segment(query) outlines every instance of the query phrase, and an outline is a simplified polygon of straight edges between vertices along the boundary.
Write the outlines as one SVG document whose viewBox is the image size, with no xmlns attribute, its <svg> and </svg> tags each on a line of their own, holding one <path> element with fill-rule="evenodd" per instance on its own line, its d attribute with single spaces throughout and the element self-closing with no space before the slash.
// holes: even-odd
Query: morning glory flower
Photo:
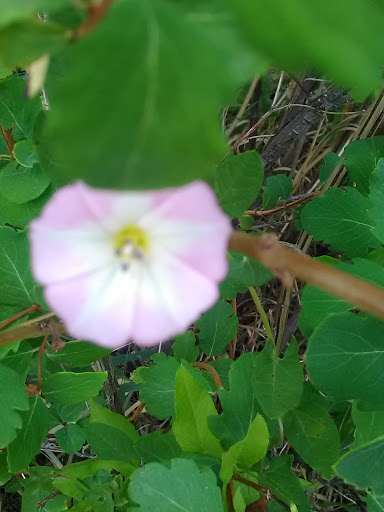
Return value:
<svg viewBox="0 0 384 512">
<path fill-rule="evenodd" d="M 201 314 L 215 303 L 219 295 L 218 284 L 227 273 L 227 245 L 231 230 L 230 220 L 220 209 L 215 194 L 205 182 L 197 181 L 184 186 L 155 191 L 123 192 L 90 188 L 81 181 L 59 189 L 45 206 L 40 216 L 31 222 L 29 232 L 32 268 L 35 278 L 43 285 L 46 302 L 65 324 L 69 334 L 78 339 L 87 340 L 109 347 L 117 347 L 132 341 L 141 346 L 151 346 L 185 331 Z"/>
</svg>

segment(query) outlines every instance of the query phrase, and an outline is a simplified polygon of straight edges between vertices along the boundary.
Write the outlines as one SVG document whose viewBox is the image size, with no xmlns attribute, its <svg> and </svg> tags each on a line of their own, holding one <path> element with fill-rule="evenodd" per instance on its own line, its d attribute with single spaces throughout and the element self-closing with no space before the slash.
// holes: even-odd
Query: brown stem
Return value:
<svg viewBox="0 0 384 512">
<path fill-rule="evenodd" d="M 4 331 L 0 332 L 0 346 L 4 346 L 15 342 L 30 338 L 35 338 L 51 334 L 51 329 L 47 323 L 32 323 L 26 322 L 15 327 L 8 329 Z M 56 323 L 55 326 L 57 333 L 64 333 L 65 329 L 64 324 Z"/>
<path fill-rule="evenodd" d="M 114 0 L 103 0 L 96 3 L 89 3 L 87 6 L 87 17 L 73 32 L 73 40 L 86 35 L 96 27 L 106 15 Z"/>
<path fill-rule="evenodd" d="M 238 474 L 233 474 L 233 480 L 235 480 L 262 493 L 266 496 L 273 499 L 277 500 L 278 498 L 272 494 L 271 489 L 267 487 L 264 487 L 252 481 L 245 478 Z"/>
<path fill-rule="evenodd" d="M 7 147 L 10 157 L 14 160 L 15 158 L 13 154 L 13 151 L 15 143 L 12 133 L 12 128 L 5 130 L 0 124 L 0 130 Z"/>
<path fill-rule="evenodd" d="M 334 295 L 384 320 L 384 290 L 376 286 L 328 265 L 321 263 L 286 247 L 272 234 L 256 237 L 233 231 L 228 248 L 258 259 L 277 276 L 283 279 L 295 278 L 300 279 Z"/>
<path fill-rule="evenodd" d="M 37 304 L 33 304 L 33 305 L 26 309 L 20 312 L 1 322 L 0 323 L 0 329 L 2 329 L 11 323 L 24 316 L 34 312 L 38 310 L 41 306 Z"/>
<path fill-rule="evenodd" d="M 146 404 L 147 403 L 140 403 L 140 404 L 136 409 L 132 415 L 132 416 L 130 419 L 131 423 L 134 425 L 136 424 L 138 420 L 143 409 L 145 408 Z"/>
<path fill-rule="evenodd" d="M 247 210 L 244 214 L 249 215 L 266 216 L 275 213 L 279 211 L 291 209 L 297 206 L 306 202 L 316 196 L 320 195 L 317 191 L 312 193 L 306 196 L 289 203 L 284 204 L 280 206 L 270 210 Z"/>
<path fill-rule="evenodd" d="M 38 364 L 38 390 L 41 391 L 42 387 L 42 374 L 41 370 L 42 356 L 45 350 L 48 339 L 48 335 L 46 335 L 39 349 Z"/>
<path fill-rule="evenodd" d="M 217 387 L 223 387 L 223 385 L 221 379 L 219 375 L 213 366 L 208 363 L 202 362 L 192 362 L 191 365 L 195 367 L 198 367 L 209 372 L 211 375 Z"/>
<path fill-rule="evenodd" d="M 55 491 L 49 496 L 37 504 L 37 509 L 38 509 L 44 506 L 48 501 L 52 499 L 60 493 L 62 491 L 59 489 Z"/>
</svg>

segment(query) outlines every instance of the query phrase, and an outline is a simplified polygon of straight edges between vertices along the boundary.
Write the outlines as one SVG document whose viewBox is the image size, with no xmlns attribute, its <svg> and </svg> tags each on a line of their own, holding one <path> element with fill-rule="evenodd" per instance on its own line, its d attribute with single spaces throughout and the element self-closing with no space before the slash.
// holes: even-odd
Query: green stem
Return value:
<svg viewBox="0 0 384 512">
<path fill-rule="evenodd" d="M 274 339 L 271 327 L 266 313 L 263 307 L 256 291 L 254 287 L 248 287 L 249 290 L 255 305 L 262 319 L 266 333 L 267 333 L 267 337 L 272 340 Z"/>
</svg>

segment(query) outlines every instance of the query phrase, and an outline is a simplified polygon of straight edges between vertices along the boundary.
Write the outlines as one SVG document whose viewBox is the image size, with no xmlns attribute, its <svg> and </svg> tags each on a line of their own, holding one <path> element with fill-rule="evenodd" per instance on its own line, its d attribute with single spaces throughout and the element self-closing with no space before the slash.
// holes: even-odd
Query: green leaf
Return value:
<svg viewBox="0 0 384 512">
<path fill-rule="evenodd" d="M 53 192 L 53 188 L 49 185 L 44 193 L 34 200 L 21 204 L 17 204 L 10 201 L 4 197 L 1 197 L 0 206 L 0 220 L 4 223 L 8 223 L 19 228 L 25 228 L 32 219 L 38 216 L 41 210 L 47 201 L 51 196 Z"/>
<path fill-rule="evenodd" d="M 284 431 L 285 435 L 297 453 L 313 468 L 322 475 L 322 477 L 328 480 L 335 476 L 331 466 L 338 460 L 340 452 L 340 441 L 338 429 L 335 423 L 328 413 L 326 404 L 321 396 L 313 391 L 308 384 L 305 388 L 302 399 L 298 407 L 288 412 L 283 419 Z"/>
<path fill-rule="evenodd" d="M 383 214 L 384 186 L 384 158 L 381 158 L 378 163 L 377 166 L 370 176 L 370 187 L 371 191 L 369 197 L 371 202 L 371 206 L 368 211 L 369 214 L 373 221 L 374 225 L 371 232 L 384 244 L 384 221 Z"/>
<path fill-rule="evenodd" d="M 140 437 L 135 445 L 135 450 L 138 459 L 142 460 L 146 463 L 151 462 L 160 462 L 178 457 L 182 457 L 183 453 L 173 433 L 164 434 L 161 432 L 156 432 Z"/>
<path fill-rule="evenodd" d="M 209 427 L 216 437 L 220 439 L 222 445 L 226 450 L 232 445 L 245 438 L 248 432 L 249 428 L 257 413 L 261 411 L 257 400 L 256 381 L 256 354 L 252 353 L 244 353 L 233 363 L 229 375 L 230 391 L 218 390 L 223 412 L 221 416 L 208 417 L 208 421 Z"/>
<path fill-rule="evenodd" d="M 270 460 L 269 469 L 266 471 L 260 473 L 259 484 L 271 488 L 272 493 L 289 505 L 293 503 L 296 505 L 298 512 L 310 512 L 311 508 L 306 497 L 302 486 L 299 480 L 293 473 L 291 468 L 293 460 L 293 455 L 281 455 Z"/>
<path fill-rule="evenodd" d="M 32 140 L 23 140 L 16 143 L 13 149 L 13 154 L 15 158 L 19 164 L 25 167 L 33 167 L 34 164 L 38 162 L 38 157 L 35 146 Z"/>
<path fill-rule="evenodd" d="M 113 412 L 105 407 L 99 407 L 95 401 L 92 399 L 88 401 L 91 408 L 90 423 L 102 423 L 108 425 L 125 433 L 131 440 L 131 441 L 135 442 L 139 439 L 139 435 L 134 426 L 129 420 L 120 414 Z"/>
<path fill-rule="evenodd" d="M 356 448 L 375 440 L 383 435 L 384 429 L 384 410 L 374 411 L 363 411 L 359 409 L 358 404 L 354 401 L 352 409 L 352 418 L 356 427 L 355 436 L 355 441 L 353 447 Z"/>
<path fill-rule="evenodd" d="M 69 4 L 69 0 L 12 0 L 12 2 L 7 2 L 2 5 L 2 15 L 0 19 L 0 25 L 5 25 L 20 18 L 24 18 L 31 14 L 41 12 L 50 9 L 58 9 L 64 5 Z"/>
<path fill-rule="evenodd" d="M 232 218 L 238 218 L 256 200 L 263 182 L 263 165 L 260 156 L 254 151 L 247 151 L 236 156 L 232 154 L 228 156 L 222 164 L 217 169 L 215 179 L 215 190 L 220 204 L 224 211 Z"/>
<path fill-rule="evenodd" d="M 332 0 L 325 0 L 320 3 L 298 0 L 288 3 L 284 0 L 272 0 L 266 4 L 261 0 L 228 0 L 227 2 L 238 16 L 239 21 L 253 43 L 256 51 L 280 68 L 300 72 L 310 66 L 348 88 L 353 87 L 359 98 L 364 98 L 376 87 L 380 87 L 381 53 L 379 49 L 384 42 L 384 37 L 381 32 L 381 21 L 384 13 L 381 2 L 366 2 L 362 0 L 340 0 L 336 3 Z M 356 40 L 357 32 L 362 37 Z M 342 27 L 338 22 L 343 19 Z"/>
<path fill-rule="evenodd" d="M 254 224 L 254 217 L 251 215 L 244 215 L 240 216 L 238 220 L 239 220 L 240 227 L 244 230 L 251 230 Z"/>
<path fill-rule="evenodd" d="M 173 351 L 175 358 L 179 361 L 183 359 L 189 362 L 197 361 L 196 360 L 199 354 L 199 348 L 195 345 L 196 341 L 195 335 L 190 329 L 187 332 L 183 334 L 176 337 L 173 346 Z"/>
<path fill-rule="evenodd" d="M 92 185 L 112 188 L 155 188 L 178 185 L 206 175 L 225 153 L 225 144 L 218 120 L 217 113 L 231 86 L 211 43 L 185 16 L 181 16 L 177 5 L 159 0 L 130 0 L 123 2 L 115 2 L 109 10 L 108 15 L 92 32 L 71 46 L 63 56 L 70 64 L 68 70 L 50 91 L 50 98 L 55 107 L 49 114 L 47 132 L 42 141 L 41 153 L 54 144 L 63 167 L 57 167 L 61 179 L 67 181 L 80 177 Z M 124 67 L 118 57 L 123 47 L 129 49 L 124 56 Z M 92 76 L 98 76 L 89 89 L 89 81 Z M 104 172 L 107 161 L 109 172 Z M 99 74 L 102 61 L 103 73 Z M 92 147 L 92 151 L 84 151 L 88 147 Z"/>
<path fill-rule="evenodd" d="M 322 197 L 316 197 L 302 209 L 301 217 L 304 227 L 316 240 L 320 240 L 327 244 L 331 244 L 330 249 L 336 251 L 343 251 L 350 257 L 366 255 L 369 249 L 377 247 L 380 243 L 371 231 L 374 225 L 367 212 L 371 202 L 354 188 L 345 187 L 345 191 L 338 188 L 332 188 L 326 191 Z"/>
<path fill-rule="evenodd" d="M 312 381 L 318 389 L 331 396 L 338 401 L 359 398 L 366 409 L 384 408 L 384 397 L 381 392 L 384 380 L 384 350 L 382 342 L 384 335 L 384 324 L 375 318 L 358 316 L 348 312 L 329 316 L 311 335 L 306 355 L 307 370 Z"/>
<path fill-rule="evenodd" d="M 55 432 L 56 439 L 61 449 L 66 453 L 71 454 L 75 452 L 80 451 L 83 444 L 85 443 L 86 439 L 85 431 L 79 426 L 75 424 L 69 423 L 69 424 L 60 429 Z"/>
<path fill-rule="evenodd" d="M 2 65 L 14 68 L 24 68 L 37 59 L 47 54 L 57 52 L 65 47 L 68 40 L 67 32 L 65 28 L 57 24 L 50 22 L 43 23 L 35 17 L 34 19 L 21 20 L 1 29 L 0 30 L 0 61 Z"/>
<path fill-rule="evenodd" d="M 23 167 L 19 165 L 17 161 L 12 161 L 1 170 L 0 179 L 0 189 L 1 195 L 11 202 L 22 204 L 37 198 L 45 191 L 50 183 L 50 178 L 40 166 L 39 164 L 36 164 L 32 167 Z"/>
<path fill-rule="evenodd" d="M 291 195 L 292 191 L 293 183 L 291 178 L 283 174 L 279 174 L 277 175 L 268 177 L 266 180 L 266 186 L 263 192 L 263 205 L 264 209 L 269 209 L 275 206 L 279 198 L 286 199 Z"/>
<path fill-rule="evenodd" d="M 370 176 L 376 167 L 380 158 L 384 158 L 384 136 L 378 136 L 365 139 L 352 141 L 345 149 L 344 153 L 346 158 L 344 163 L 352 180 L 356 183 L 358 190 L 365 195 L 368 195 L 369 191 L 369 186 Z"/>
<path fill-rule="evenodd" d="M 275 276 L 257 260 L 234 251 L 229 251 L 229 268 L 227 276 L 220 286 L 220 293 L 225 299 L 230 300 L 236 297 L 237 294 L 246 292 L 250 286 L 260 286 L 268 282 Z"/>
<path fill-rule="evenodd" d="M 176 375 L 175 405 L 176 415 L 173 425 L 173 431 L 177 441 L 183 451 L 195 452 L 220 457 L 222 450 L 219 440 L 212 434 L 208 427 L 207 420 L 207 416 L 217 416 L 217 412 L 211 397 L 207 391 L 198 382 L 197 383 L 185 367 L 180 367 Z"/>
<path fill-rule="evenodd" d="M 170 468 L 155 462 L 149 464 L 144 468 L 138 470 L 132 475 L 129 494 L 133 501 L 140 505 L 139 510 L 143 512 L 153 512 L 155 498 L 157 512 L 223 512 L 223 508 L 220 490 L 217 485 L 216 477 L 212 471 L 205 466 L 201 471 L 193 461 L 182 459 L 173 459 Z"/>
<path fill-rule="evenodd" d="M 322 167 L 321 168 L 319 174 L 319 180 L 322 185 L 325 184 L 328 179 L 331 175 L 335 168 L 337 166 L 341 159 L 341 157 L 335 153 L 331 152 L 329 152 L 324 158 Z"/>
<path fill-rule="evenodd" d="M 374 441 L 361 446 L 358 448 L 350 451 L 339 460 L 335 467 L 336 473 L 348 483 L 360 489 L 366 489 L 370 488 L 375 493 L 380 495 L 384 494 L 384 466 L 383 462 L 384 454 L 384 436 Z"/>
<path fill-rule="evenodd" d="M 47 406 L 39 396 L 29 397 L 29 410 L 21 412 L 22 424 L 21 429 L 16 437 L 9 445 L 7 449 L 8 455 L 8 463 L 10 471 L 15 473 L 27 468 L 34 456 L 40 453 L 41 447 L 46 438 L 49 429 L 48 410 Z"/>
<path fill-rule="evenodd" d="M 2 420 L 0 432 L 0 447 L 6 447 L 16 436 L 16 429 L 21 428 L 22 424 L 21 411 L 27 410 L 29 406 L 28 399 L 24 384 L 25 380 L 22 376 L 18 375 L 15 371 L 0 363 L 0 409 L 2 412 Z M 12 390 L 12 395 L 10 400 L 9 390 Z"/>
<path fill-rule="evenodd" d="M 41 110 L 41 101 L 39 97 L 27 100 L 25 94 L 25 81 L 19 76 L 13 75 L 0 81 L 0 122 L 3 129 L 6 130 L 12 129 L 12 134 L 13 138 L 16 142 L 23 139 L 30 139 L 32 134 L 32 129 L 37 116 Z"/>
<path fill-rule="evenodd" d="M 136 454 L 134 450 L 134 443 L 130 437 L 126 433 L 119 429 L 103 423 L 96 423 L 90 422 L 85 428 L 86 437 L 92 449 L 100 459 L 119 460 L 128 462 L 136 458 Z"/>
<path fill-rule="evenodd" d="M 81 367 L 89 366 L 93 362 L 98 360 L 110 354 L 111 350 L 99 346 L 92 343 L 79 341 L 68 341 L 63 348 L 58 351 L 54 352 L 50 349 L 47 350 L 47 355 L 51 360 L 68 366 Z"/>
<path fill-rule="evenodd" d="M 27 237 L 25 233 L 18 233 L 13 229 L 9 227 L 0 227 L 0 303 L 15 306 L 16 309 L 20 311 L 27 308 L 36 302 L 36 285 L 31 274 L 29 266 L 29 254 Z"/>
<path fill-rule="evenodd" d="M 107 372 L 85 372 L 81 373 L 63 372 L 59 372 L 47 378 L 43 383 L 42 391 L 46 400 L 51 401 L 57 401 L 65 405 L 75 404 L 86 400 L 98 394 L 104 383 L 107 378 Z"/>
<path fill-rule="evenodd" d="M 303 289 L 301 300 L 302 308 L 299 319 L 300 328 L 303 334 L 308 337 L 319 324 L 332 313 L 339 313 L 347 311 L 353 308 L 353 305 L 331 294 L 310 285 L 305 285 Z M 321 257 L 317 259 L 324 263 L 328 264 L 348 273 L 359 277 L 378 286 L 384 287 L 384 269 L 381 265 L 363 258 L 355 258 L 352 264 L 343 263 L 333 258 L 327 257 Z"/>
<path fill-rule="evenodd" d="M 199 336 L 199 345 L 200 351 L 205 353 L 208 358 L 223 352 L 228 344 L 233 340 L 236 335 L 238 327 L 238 317 L 234 314 L 232 306 L 224 300 L 219 300 L 216 304 L 201 317 L 194 325 L 200 329 Z"/>
<path fill-rule="evenodd" d="M 368 512 L 384 512 L 384 495 L 378 496 L 368 492 L 367 497 Z"/>
<path fill-rule="evenodd" d="M 2 353 L 0 356 L 1 362 L 9 368 L 13 369 L 17 373 L 24 378 L 26 378 L 34 352 L 32 347 L 29 343 L 24 340 L 20 345 L 16 352 L 10 351 L 2 357 Z"/>
<path fill-rule="evenodd" d="M 0 485 L 3 486 L 8 481 L 12 478 L 13 474 L 9 472 L 7 461 L 7 453 L 8 452 L 4 451 L 0 453 Z"/>
<path fill-rule="evenodd" d="M 231 446 L 229 450 L 223 453 L 222 460 L 222 466 L 220 474 L 220 478 L 222 479 L 225 488 L 232 477 L 236 464 L 248 468 L 250 468 L 264 457 L 268 448 L 269 440 L 269 434 L 266 422 L 260 414 L 257 414 L 250 426 L 248 433 L 244 439 Z"/>
<path fill-rule="evenodd" d="M 285 353 L 284 359 L 281 359 L 272 341 L 267 341 L 262 352 L 258 354 L 255 363 L 256 397 L 265 414 L 270 418 L 280 418 L 288 411 L 298 405 L 301 397 L 303 386 L 303 371 L 298 357 L 296 340 L 292 340 Z"/>
</svg>

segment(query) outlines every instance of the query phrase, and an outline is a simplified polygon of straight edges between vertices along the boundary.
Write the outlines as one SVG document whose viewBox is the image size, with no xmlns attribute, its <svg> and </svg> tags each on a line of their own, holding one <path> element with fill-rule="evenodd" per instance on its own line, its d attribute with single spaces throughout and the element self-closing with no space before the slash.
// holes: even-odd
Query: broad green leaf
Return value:
<svg viewBox="0 0 384 512">
<path fill-rule="evenodd" d="M 223 352 L 228 344 L 233 340 L 236 335 L 238 327 L 238 317 L 234 314 L 232 306 L 226 301 L 221 299 L 196 322 L 195 326 L 199 328 L 199 345 L 200 351 L 205 353 L 208 358 Z"/>
<path fill-rule="evenodd" d="M 330 249 L 336 251 L 344 251 L 346 255 L 350 257 L 366 255 L 370 249 L 375 248 L 381 243 L 371 232 L 374 224 L 367 212 L 370 206 L 370 201 L 354 188 L 345 187 L 345 191 L 338 188 L 332 188 L 326 191 L 323 196 L 315 198 L 302 209 L 301 218 L 305 229 L 318 240 L 330 245 Z"/>
<path fill-rule="evenodd" d="M 358 404 L 354 401 L 352 409 L 352 418 L 356 427 L 355 436 L 355 441 L 353 447 L 356 448 L 375 440 L 383 435 L 384 429 L 384 410 L 374 411 L 363 411 L 359 409 Z"/>
<path fill-rule="evenodd" d="M 15 158 L 19 164 L 25 167 L 33 167 L 34 164 L 38 162 L 38 157 L 35 146 L 32 140 L 23 140 L 16 143 L 13 150 L 13 154 Z"/>
<path fill-rule="evenodd" d="M 70 423 L 55 432 L 56 439 L 61 449 L 66 453 L 71 454 L 77 451 L 80 451 L 83 444 L 85 443 L 86 439 L 85 431 L 80 426 Z"/>
<path fill-rule="evenodd" d="M 369 198 L 371 202 L 371 206 L 368 211 L 374 225 L 371 232 L 384 244 L 384 219 L 383 212 L 384 190 L 384 158 L 381 158 L 378 163 L 375 169 L 370 176 L 370 190 Z"/>
<path fill-rule="evenodd" d="M 383 344 L 384 332 L 384 324 L 375 318 L 358 316 L 348 312 L 329 316 L 314 332 L 309 339 L 306 355 L 307 371 L 316 388 L 337 400 L 349 400 L 355 398 L 360 398 L 364 409 L 384 408 L 384 397 L 382 393 L 384 382 L 384 348 Z"/>
<path fill-rule="evenodd" d="M 50 178 L 40 166 L 39 164 L 36 164 L 32 167 L 24 167 L 19 165 L 17 161 L 12 161 L 3 168 L 0 175 L 0 189 L 1 195 L 11 202 L 22 204 L 37 198 L 45 191 L 50 183 Z"/>
<path fill-rule="evenodd" d="M 264 457 L 268 448 L 269 440 L 269 434 L 266 422 L 260 414 L 257 414 L 250 426 L 249 430 L 245 438 L 237 443 L 231 446 L 229 450 L 223 453 L 222 460 L 222 466 L 220 476 L 224 484 L 225 488 L 232 477 L 236 465 L 248 468 L 250 468 Z"/>
<path fill-rule="evenodd" d="M 7 353 L 4 357 L 0 357 L 2 364 L 3 364 L 12 369 L 25 378 L 26 378 L 34 352 L 32 346 L 28 342 L 24 340 L 20 345 L 16 352 L 11 351 Z"/>
<path fill-rule="evenodd" d="M 380 87 L 380 71 L 382 62 L 380 49 L 384 41 L 384 37 L 381 32 L 381 24 L 383 17 L 383 8 L 380 2 L 367 2 L 363 0 L 337 0 L 325 0 L 320 3 L 303 0 L 295 0 L 288 3 L 284 0 L 272 0 L 267 3 L 261 0 L 226 0 L 238 17 L 239 22 L 247 32 L 257 52 L 268 58 L 273 64 L 285 69 L 298 72 L 311 66 L 348 88 L 354 87 L 355 94 L 364 99 L 375 87 Z M 356 33 L 360 33 L 360 38 L 356 39 Z M 338 23 L 342 18 L 343 24 Z"/>
<path fill-rule="evenodd" d="M 356 183 L 357 188 L 365 195 L 368 195 L 369 191 L 369 186 L 370 176 L 376 167 L 380 158 L 384 158 L 384 136 L 378 136 L 365 139 L 352 141 L 345 149 L 344 153 L 346 158 L 344 163 L 352 180 Z"/>
<path fill-rule="evenodd" d="M 75 404 L 86 400 L 97 395 L 102 387 L 107 377 L 107 372 L 85 372 L 81 373 L 65 372 L 59 372 L 47 378 L 43 383 L 42 391 L 44 396 L 47 401 L 56 401 L 65 405 Z"/>
<path fill-rule="evenodd" d="M 8 452 L 4 451 L 0 453 L 0 485 L 3 486 L 6 482 L 12 478 L 13 474 L 9 472 L 7 461 L 7 453 Z"/>
<path fill-rule="evenodd" d="M 234 251 L 229 251 L 228 255 L 229 259 L 229 265 L 228 274 L 220 286 L 220 294 L 226 299 L 230 300 L 236 297 L 237 293 L 243 293 L 247 291 L 249 286 L 260 286 L 268 282 L 273 278 L 273 274 L 267 269 L 257 260 Z"/>
<path fill-rule="evenodd" d="M 183 453 L 172 432 L 165 434 L 161 432 L 157 432 L 149 434 L 140 437 L 134 447 L 138 459 L 142 460 L 146 463 L 151 462 L 160 462 L 183 456 Z"/>
<path fill-rule="evenodd" d="M 9 445 L 7 449 L 8 455 L 8 463 L 10 471 L 15 473 L 27 468 L 34 456 L 40 452 L 42 445 L 46 438 L 49 429 L 48 412 L 47 406 L 39 396 L 29 397 L 29 410 L 21 412 L 22 424 L 21 429 L 15 439 Z"/>
<path fill-rule="evenodd" d="M 223 507 L 220 490 L 217 485 L 216 476 L 209 468 L 204 467 L 201 471 L 193 461 L 182 459 L 173 459 L 170 468 L 155 462 L 149 464 L 144 468 L 139 469 L 132 475 L 129 494 L 133 501 L 140 505 L 139 510 L 143 512 L 152 512 L 154 508 L 154 498 L 156 505 L 156 512 L 223 512 Z"/>
<path fill-rule="evenodd" d="M 31 274 L 29 266 L 29 254 L 27 237 L 25 233 L 19 233 L 9 227 L 0 227 L 0 303 L 15 306 L 15 309 L 21 311 L 36 302 L 36 285 Z"/>
<path fill-rule="evenodd" d="M 68 423 L 77 422 L 81 417 L 86 410 L 88 413 L 88 409 L 85 403 L 80 403 L 72 405 L 62 405 L 57 402 L 50 406 L 49 410 L 51 414 L 55 417 L 60 420 L 61 423 Z"/>
<path fill-rule="evenodd" d="M 224 162 L 217 168 L 215 179 L 215 190 L 220 204 L 224 211 L 232 218 L 238 218 L 256 200 L 263 182 L 263 165 L 260 156 L 254 151 L 247 151 L 236 156 L 232 154 L 226 158 Z"/>
<path fill-rule="evenodd" d="M 130 0 L 122 2 L 114 2 L 102 23 L 88 35 L 69 47 L 63 58 L 70 64 L 66 72 L 50 90 L 50 99 L 55 108 L 49 113 L 48 128 L 40 149 L 42 153 L 53 144 L 63 165 L 56 168 L 61 180 L 70 181 L 79 176 L 92 185 L 113 188 L 156 188 L 181 184 L 206 175 L 223 156 L 226 150 L 218 119 L 218 110 L 232 88 L 220 63 L 222 59 L 212 47 L 211 41 L 184 16 L 175 4 L 159 0 Z M 89 88 L 89 79 L 94 76 L 98 77 Z M 99 73 L 101 61 L 104 73 Z M 109 171 L 105 172 L 106 161 Z"/>
<path fill-rule="evenodd" d="M 184 452 L 195 452 L 220 457 L 222 450 L 219 440 L 212 434 L 208 427 L 207 420 L 207 416 L 217 416 L 217 412 L 210 394 L 193 378 L 186 368 L 180 367 L 176 375 L 175 404 L 176 416 L 173 425 L 173 430 L 177 442 Z"/>
<path fill-rule="evenodd" d="M 252 353 L 244 353 L 233 364 L 229 374 L 230 391 L 219 390 L 219 396 L 223 411 L 221 415 L 208 418 L 208 423 L 211 430 L 216 437 L 220 439 L 223 447 L 227 449 L 232 445 L 245 438 L 254 419 L 257 413 L 261 411 L 257 399 L 256 386 L 256 354 Z"/>
<path fill-rule="evenodd" d="M 90 423 L 102 423 L 108 425 L 125 433 L 131 440 L 131 441 L 135 442 L 139 439 L 139 435 L 134 426 L 129 420 L 120 414 L 113 412 L 105 407 L 99 407 L 95 401 L 91 399 L 88 402 L 91 408 Z"/>
<path fill-rule="evenodd" d="M 302 308 L 299 319 L 300 329 L 305 336 L 309 336 L 317 326 L 328 316 L 333 313 L 339 313 L 347 311 L 353 308 L 353 305 L 331 294 L 310 285 L 305 285 L 303 289 L 301 300 Z M 336 259 L 325 256 L 318 258 L 319 261 L 334 266 L 340 270 L 359 277 L 378 286 L 384 287 L 384 268 L 373 261 L 361 258 L 355 258 L 352 264 L 343 263 Z"/>
<path fill-rule="evenodd" d="M 384 512 L 384 494 L 380 496 L 372 494 L 373 493 L 369 493 L 368 492 L 367 497 L 368 512 Z"/>
<path fill-rule="evenodd" d="M 269 469 L 266 471 L 260 472 L 259 484 L 271 488 L 273 494 L 274 494 L 288 505 L 295 504 L 298 512 L 310 512 L 311 508 L 306 497 L 302 486 L 299 480 L 293 473 L 291 468 L 293 460 L 293 455 L 281 455 L 270 460 Z"/>
<path fill-rule="evenodd" d="M 279 198 L 283 199 L 287 199 L 291 195 L 292 191 L 293 183 L 291 178 L 283 174 L 279 174 L 277 175 L 268 177 L 266 180 L 266 186 L 263 192 L 263 205 L 264 209 L 269 209 L 275 206 Z"/>
<path fill-rule="evenodd" d="M 128 461 L 134 460 L 137 457 L 134 448 L 134 443 L 131 438 L 125 432 L 104 423 L 96 423 L 90 422 L 85 428 L 86 438 L 92 449 L 100 459 Z"/>
<path fill-rule="evenodd" d="M 24 68 L 37 59 L 47 54 L 59 51 L 64 48 L 68 40 L 68 33 L 65 28 L 56 23 L 48 22 L 42 23 L 37 17 L 19 21 L 0 29 L 0 61 L 3 66 L 9 66 L 15 68 Z"/>
<path fill-rule="evenodd" d="M 28 397 L 24 385 L 25 379 L 10 368 L 0 362 L 0 409 L 2 412 L 2 419 L 0 431 L 0 446 L 5 447 L 17 436 L 16 429 L 21 428 L 22 422 L 21 411 L 26 411 L 29 407 Z M 10 397 L 10 390 L 12 390 L 12 394 Z"/>
<path fill-rule="evenodd" d="M 353 485 L 359 489 L 366 489 L 370 488 L 373 492 L 383 496 L 384 492 L 384 466 L 383 462 L 384 456 L 384 436 L 374 441 L 361 446 L 356 449 L 350 451 L 339 460 L 335 467 L 336 473 L 341 477 L 349 484 Z"/>
<path fill-rule="evenodd" d="M 16 142 L 23 139 L 30 139 L 32 134 L 32 129 L 37 116 L 42 108 L 40 98 L 36 97 L 30 100 L 26 99 L 25 90 L 25 82 L 21 77 L 13 75 L 0 81 L 0 122 L 3 129 L 8 130 L 12 129 L 12 134 L 13 138 Z"/>
<path fill-rule="evenodd" d="M 210 361 L 209 364 L 214 367 L 220 378 L 222 384 L 225 389 L 229 390 L 229 373 L 233 363 L 233 360 L 228 357 L 222 357 L 217 359 L 214 361 Z M 203 375 L 209 382 L 211 386 L 212 390 L 217 390 L 218 386 L 215 383 L 210 373 L 206 371 Z"/>
<path fill-rule="evenodd" d="M 98 360 L 110 354 L 111 350 L 99 346 L 92 343 L 79 341 L 68 341 L 63 348 L 58 351 L 54 352 L 48 349 L 47 354 L 49 358 L 54 361 L 65 365 L 77 367 L 83 367 L 88 366 L 93 362 Z"/>
<path fill-rule="evenodd" d="M 338 430 L 335 423 L 328 413 L 326 406 L 323 401 L 323 397 L 315 392 L 307 385 L 305 388 L 302 399 L 298 407 L 288 412 L 283 418 L 284 434 L 295 450 L 309 465 L 322 475 L 322 477 L 328 480 L 335 476 L 331 466 L 338 460 L 340 452 L 340 439 Z"/>
<path fill-rule="evenodd" d="M 31 512 L 37 508 L 37 504 L 53 494 L 56 490 L 53 484 L 53 473 L 52 468 L 41 466 L 28 469 L 28 478 L 23 481 L 23 491 L 21 512 Z M 68 497 L 60 493 L 56 496 L 53 496 L 47 503 L 45 507 L 41 507 L 41 512 L 64 512 L 66 509 L 66 505 Z"/>
<path fill-rule="evenodd" d="M 32 14 L 45 11 L 49 8 L 52 9 L 58 9 L 68 4 L 70 0 L 12 0 L 12 2 L 6 2 L 2 3 L 2 15 L 0 19 L 0 25 L 5 25 L 15 20 L 26 17 Z"/>
<path fill-rule="evenodd" d="M 330 152 L 324 157 L 324 162 L 320 170 L 319 175 L 319 180 L 321 184 L 324 184 L 328 179 L 331 175 L 337 165 L 340 161 L 341 157 L 335 153 L 331 152 Z"/>
<path fill-rule="evenodd" d="M 183 334 L 176 337 L 173 346 L 173 351 L 175 358 L 179 361 L 183 359 L 189 362 L 197 361 L 196 360 L 199 354 L 199 348 L 195 345 L 196 339 L 195 335 L 190 329 L 187 332 Z"/>
<path fill-rule="evenodd" d="M 279 357 L 279 353 L 276 349 L 272 341 L 267 341 L 263 351 L 257 355 L 255 362 L 256 397 L 264 413 L 270 418 L 280 418 L 288 411 L 298 405 L 301 397 L 303 386 L 303 371 L 298 357 L 296 340 L 292 340 L 286 351 L 283 359 Z"/>
<path fill-rule="evenodd" d="M 1 197 L 0 206 L 0 222 L 8 223 L 19 228 L 25 228 L 32 219 L 38 216 L 41 210 L 47 201 L 51 196 L 53 192 L 53 186 L 48 186 L 44 193 L 35 199 L 22 204 L 18 204 L 10 201 L 3 196 Z"/>
</svg>

